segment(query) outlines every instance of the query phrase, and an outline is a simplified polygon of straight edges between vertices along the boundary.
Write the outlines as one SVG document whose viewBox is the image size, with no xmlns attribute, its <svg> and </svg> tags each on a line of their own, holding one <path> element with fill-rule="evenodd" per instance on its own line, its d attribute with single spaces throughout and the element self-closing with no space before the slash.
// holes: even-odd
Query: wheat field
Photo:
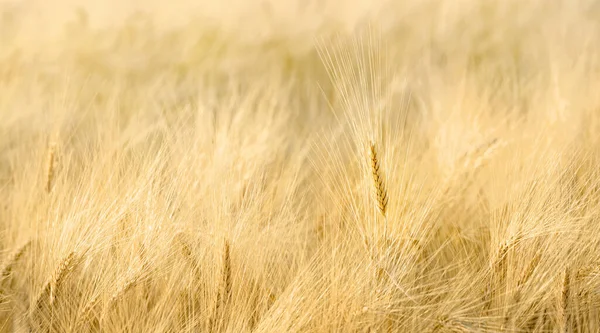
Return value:
<svg viewBox="0 0 600 333">
<path fill-rule="evenodd" d="M 280 0 L 187 1 L 0 0 L 0 332 L 282 332 L 600 332 L 600 2 L 593 0 Z"/>
</svg>

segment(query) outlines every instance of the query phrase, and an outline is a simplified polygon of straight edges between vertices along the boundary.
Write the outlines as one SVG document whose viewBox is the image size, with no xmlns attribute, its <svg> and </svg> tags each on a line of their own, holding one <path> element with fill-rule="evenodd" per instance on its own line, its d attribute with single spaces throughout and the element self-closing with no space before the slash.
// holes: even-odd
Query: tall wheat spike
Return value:
<svg viewBox="0 0 600 333">
<path fill-rule="evenodd" d="M 100 294 L 97 294 L 91 298 L 88 302 L 80 313 L 80 314 L 77 319 L 78 323 L 87 320 L 92 314 L 92 313 L 96 306 L 99 302 L 100 298 Z"/>
<path fill-rule="evenodd" d="M 31 241 L 28 241 L 22 245 L 11 253 L 5 261 L 0 271 L 0 282 L 10 274 L 13 267 L 20 259 L 24 254 L 31 244 Z"/>
<path fill-rule="evenodd" d="M 184 257 L 192 268 L 193 274 L 197 284 L 201 279 L 200 265 L 196 257 L 188 240 L 183 233 L 176 234 L 176 238 L 180 245 L 181 251 Z"/>
<path fill-rule="evenodd" d="M 492 304 L 493 297 L 498 285 L 502 285 L 507 273 L 507 258 L 510 249 L 521 240 L 522 236 L 520 234 L 516 236 L 513 236 L 502 243 L 500 245 L 490 261 L 490 268 L 491 278 L 485 286 L 483 294 L 483 298 L 484 310 L 489 310 Z"/>
<path fill-rule="evenodd" d="M 136 270 L 130 269 L 123 283 L 119 287 L 111 296 L 109 299 L 108 304 L 103 314 L 106 315 L 107 311 L 111 309 L 114 304 L 125 294 L 134 287 L 140 283 L 141 279 L 142 273 L 148 273 L 151 269 L 150 265 L 150 261 L 147 254 L 146 247 L 141 243 L 138 253 L 138 257 L 140 261 L 140 267 Z M 96 305 L 90 302 L 92 309 Z"/>
<path fill-rule="evenodd" d="M 570 296 L 570 272 L 569 267 L 565 268 L 562 284 L 562 288 L 560 302 L 559 306 L 560 322 L 561 331 L 567 333 L 568 329 L 569 316 L 568 311 Z"/>
<path fill-rule="evenodd" d="M 382 216 L 386 217 L 387 206 L 388 202 L 388 198 L 383 177 L 380 168 L 380 163 L 377 154 L 376 148 L 374 142 L 370 142 L 370 160 L 372 177 L 375 190 L 377 207 Z"/>
<path fill-rule="evenodd" d="M 35 308 L 38 309 L 42 307 L 42 305 L 47 297 L 51 306 L 54 303 L 58 289 L 68 274 L 70 272 L 74 269 L 78 261 L 78 257 L 76 252 L 72 251 L 65 257 L 63 259 L 50 278 L 44 285 L 35 302 L 36 306 Z"/>
<path fill-rule="evenodd" d="M 46 166 L 46 178 L 45 189 L 48 194 L 51 190 L 55 174 L 56 146 L 56 142 L 51 142 L 48 147 L 48 150 Z"/>
<path fill-rule="evenodd" d="M 54 304 L 59 290 L 69 273 L 73 271 L 80 261 L 81 258 L 79 254 L 73 251 L 63 258 L 58 266 L 48 280 L 43 286 L 35 299 L 34 305 L 29 310 L 29 317 L 31 324 L 41 329 L 48 324 L 47 317 L 47 312 Z M 49 328 L 44 328 L 43 330 L 51 329 Z"/>
<path fill-rule="evenodd" d="M 541 253 L 537 253 L 530 262 L 527 268 L 519 279 L 517 284 L 520 288 L 522 286 L 529 280 L 539 263 L 541 258 Z"/>
<path fill-rule="evenodd" d="M 209 321 L 209 327 L 210 331 L 215 331 L 215 326 L 216 320 L 221 316 L 223 309 L 226 305 L 231 296 L 231 287 L 232 279 L 230 251 L 230 244 L 228 240 L 225 240 L 224 244 L 222 264 L 221 283 L 217 295 L 215 302 L 214 309 Z"/>
<path fill-rule="evenodd" d="M 116 290 L 111 296 L 108 301 L 108 304 L 105 312 L 111 309 L 114 304 L 125 294 L 135 286 L 140 280 L 140 275 L 138 272 L 130 271 L 124 281 Z M 92 306 L 93 308 L 93 303 Z"/>
</svg>

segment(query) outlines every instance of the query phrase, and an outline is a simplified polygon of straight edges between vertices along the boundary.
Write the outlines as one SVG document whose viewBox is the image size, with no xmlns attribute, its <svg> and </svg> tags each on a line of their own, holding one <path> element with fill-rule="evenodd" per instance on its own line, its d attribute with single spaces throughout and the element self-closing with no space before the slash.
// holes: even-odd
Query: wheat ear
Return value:
<svg viewBox="0 0 600 333">
<path fill-rule="evenodd" d="M 139 251 L 139 258 L 141 263 L 141 267 L 135 271 L 130 269 L 124 282 L 111 296 L 108 302 L 107 311 L 116 303 L 116 301 L 120 298 L 126 293 L 140 282 L 141 278 L 141 272 L 149 272 L 151 268 L 149 258 L 148 258 L 145 246 L 141 243 Z"/>
<path fill-rule="evenodd" d="M 495 283 L 503 280 L 506 278 L 507 270 L 507 264 L 506 264 L 508 253 L 512 246 L 520 241 L 522 235 L 518 235 L 512 237 L 501 244 L 495 254 L 490 261 L 490 268 L 492 277 L 486 285 L 484 292 L 483 299 L 484 309 L 487 310 L 491 307 L 494 290 L 496 290 Z"/>
<path fill-rule="evenodd" d="M 231 294 L 231 279 L 232 279 L 230 251 L 230 243 L 226 240 L 224 244 L 223 258 L 222 285 L 221 290 L 223 294 L 223 301 L 227 301 Z"/>
<path fill-rule="evenodd" d="M 530 278 L 538 265 L 541 258 L 541 254 L 539 251 L 533 258 L 528 265 L 525 271 L 524 270 L 517 282 L 517 287 L 512 294 L 514 302 L 518 304 L 520 302 L 522 294 L 522 289 L 525 284 Z M 511 322 L 512 314 L 513 307 L 507 307 L 506 310 L 503 326 L 505 330 Z"/>
<path fill-rule="evenodd" d="M 56 147 L 56 143 L 52 142 L 48 145 L 48 150 L 46 166 L 46 178 L 45 189 L 48 193 L 51 191 L 55 172 Z"/>
<path fill-rule="evenodd" d="M 6 260 L 0 270 L 0 281 L 7 277 L 10 273 L 13 267 L 20 259 L 24 254 L 29 246 L 31 245 L 31 241 L 28 241 L 22 245 L 11 253 Z"/>
<path fill-rule="evenodd" d="M 196 282 L 200 281 L 201 279 L 200 267 L 197 259 L 192 250 L 192 248 L 188 240 L 183 233 L 179 232 L 176 236 L 176 238 L 179 243 L 181 247 L 181 251 L 184 257 L 192 267 L 193 272 Z"/>
<path fill-rule="evenodd" d="M 140 273 L 130 270 L 127 277 L 124 281 L 110 297 L 103 315 L 105 315 L 115 304 L 118 300 L 130 290 L 137 285 L 140 280 Z M 93 309 L 94 304 L 91 304 Z"/>
<path fill-rule="evenodd" d="M 214 331 L 215 320 L 220 316 L 224 306 L 230 298 L 231 294 L 231 281 L 232 279 L 230 251 L 230 244 L 228 240 L 225 240 L 224 244 L 222 264 L 221 284 L 217 295 L 214 308 L 213 313 L 209 321 L 210 331 Z"/>
<path fill-rule="evenodd" d="M 517 285 L 520 287 L 524 285 L 530 278 L 538 265 L 541 258 L 541 253 L 537 253 L 534 257 L 530 262 L 527 268 L 522 275 L 518 281 Z"/>
<path fill-rule="evenodd" d="M 562 285 L 562 289 L 560 303 L 560 314 L 561 316 L 560 321 L 562 332 L 568 332 L 568 311 L 570 291 L 570 272 L 568 267 L 565 268 L 563 280 Z"/>
<path fill-rule="evenodd" d="M 100 294 L 96 294 L 85 306 L 81 312 L 79 317 L 78 318 L 78 322 L 80 322 L 88 319 L 92 313 L 92 312 L 98 303 L 100 299 Z"/>
<path fill-rule="evenodd" d="M 501 245 L 495 256 L 491 262 L 492 270 L 496 272 L 500 272 L 504 278 L 507 270 L 506 263 L 507 256 L 510 249 L 520 242 L 523 237 L 519 234 L 510 238 L 503 243 Z"/>
<path fill-rule="evenodd" d="M 388 198 L 383 177 L 380 168 L 380 162 L 377 156 L 377 152 L 375 144 L 371 141 L 370 148 L 370 157 L 371 171 L 375 190 L 377 207 L 382 216 L 386 217 Z"/>
<path fill-rule="evenodd" d="M 48 281 L 44 285 L 41 291 L 37 296 L 34 309 L 41 309 L 42 305 L 47 297 L 51 306 L 54 303 L 58 289 L 65 279 L 70 272 L 75 268 L 79 261 L 79 257 L 75 251 L 71 251 L 66 257 L 64 257 L 60 264 L 55 270 Z"/>
</svg>

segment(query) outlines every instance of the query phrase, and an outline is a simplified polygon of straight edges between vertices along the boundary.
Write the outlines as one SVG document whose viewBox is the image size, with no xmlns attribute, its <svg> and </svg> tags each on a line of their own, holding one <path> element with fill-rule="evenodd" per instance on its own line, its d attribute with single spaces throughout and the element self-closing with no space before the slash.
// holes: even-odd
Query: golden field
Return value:
<svg viewBox="0 0 600 333">
<path fill-rule="evenodd" d="M 184 1 L 0 0 L 0 332 L 574 332 L 600 331 L 600 4 L 593 0 L 348 0 Z"/>
</svg>

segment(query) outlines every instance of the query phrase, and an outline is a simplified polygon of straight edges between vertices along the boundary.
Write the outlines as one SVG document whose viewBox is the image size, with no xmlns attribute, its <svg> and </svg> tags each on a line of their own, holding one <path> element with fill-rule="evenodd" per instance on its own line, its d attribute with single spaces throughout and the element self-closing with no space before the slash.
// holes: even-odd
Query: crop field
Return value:
<svg viewBox="0 0 600 333">
<path fill-rule="evenodd" d="M 600 2 L 595 0 L 175 0 L 0 0 L 0 333 L 173 332 L 285 333 L 358 332 L 551 332 L 600 332 Z"/>
</svg>

